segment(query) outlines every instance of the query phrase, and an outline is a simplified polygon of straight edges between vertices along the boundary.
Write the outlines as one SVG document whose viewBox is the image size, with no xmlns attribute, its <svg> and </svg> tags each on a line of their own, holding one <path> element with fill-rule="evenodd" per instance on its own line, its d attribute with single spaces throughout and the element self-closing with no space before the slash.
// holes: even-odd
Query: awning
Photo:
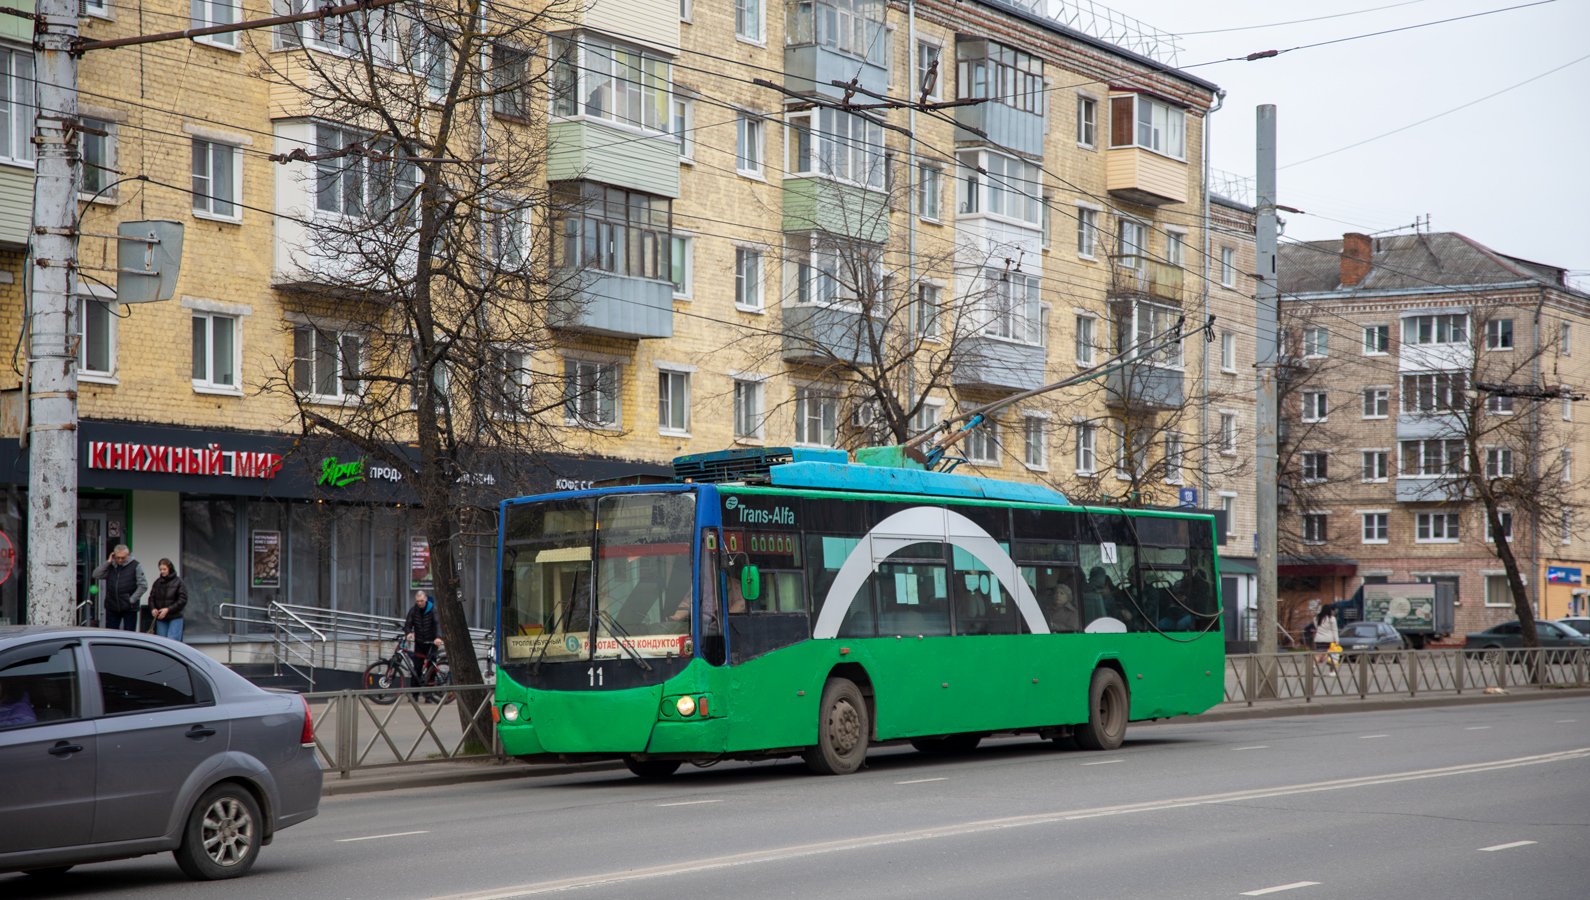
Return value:
<svg viewBox="0 0 1590 900">
<path fill-rule="evenodd" d="M 1356 575 L 1357 564 L 1352 562 L 1328 562 L 1311 564 L 1293 564 L 1277 565 L 1278 576 L 1307 577 L 1351 577 Z"/>
<path fill-rule="evenodd" d="M 1252 564 L 1235 559 L 1221 558 L 1219 563 L 1220 575 L 1256 575 L 1256 568 Z"/>
</svg>

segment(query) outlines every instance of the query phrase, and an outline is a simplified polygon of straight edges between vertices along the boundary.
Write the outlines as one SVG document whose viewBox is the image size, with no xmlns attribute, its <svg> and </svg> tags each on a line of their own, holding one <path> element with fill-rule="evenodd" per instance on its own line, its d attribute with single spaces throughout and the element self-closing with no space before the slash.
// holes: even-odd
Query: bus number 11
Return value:
<svg viewBox="0 0 1590 900">
<path fill-rule="evenodd" d="M 603 669 L 600 667 L 593 667 L 588 669 L 588 675 L 590 679 L 590 687 L 603 686 Z"/>
</svg>

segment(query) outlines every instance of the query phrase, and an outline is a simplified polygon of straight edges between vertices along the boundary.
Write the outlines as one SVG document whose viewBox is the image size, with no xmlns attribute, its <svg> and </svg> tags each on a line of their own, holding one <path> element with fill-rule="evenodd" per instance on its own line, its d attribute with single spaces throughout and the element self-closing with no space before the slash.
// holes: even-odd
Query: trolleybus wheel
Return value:
<svg viewBox="0 0 1590 900">
<path fill-rule="evenodd" d="M 819 708 L 818 744 L 803 751 L 803 759 L 813 773 L 827 775 L 849 774 L 858 770 L 866 758 L 870 732 L 867 710 L 862 694 L 854 683 L 845 678 L 832 678 L 825 684 Z"/>
<path fill-rule="evenodd" d="M 1094 670 L 1089 691 L 1089 717 L 1086 724 L 1078 726 L 1075 732 L 1076 742 L 1083 750 L 1113 750 L 1121 745 L 1127 726 L 1129 709 L 1126 687 L 1119 673 L 1109 667 Z"/>
<path fill-rule="evenodd" d="M 624 757 L 625 766 L 637 777 L 648 780 L 660 780 L 672 776 L 680 767 L 682 763 L 678 760 L 649 759 L 645 760 L 638 759 L 631 754 Z"/>
<path fill-rule="evenodd" d="M 910 741 L 913 747 L 920 752 L 934 754 L 944 754 L 949 755 L 971 753 L 979 744 L 983 735 L 975 734 L 959 734 L 935 738 L 917 738 Z"/>
</svg>

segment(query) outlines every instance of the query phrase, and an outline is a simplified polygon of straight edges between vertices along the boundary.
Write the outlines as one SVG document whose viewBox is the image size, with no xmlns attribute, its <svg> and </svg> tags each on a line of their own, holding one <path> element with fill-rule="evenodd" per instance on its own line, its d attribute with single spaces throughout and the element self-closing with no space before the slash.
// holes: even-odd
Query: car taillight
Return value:
<svg viewBox="0 0 1590 900">
<path fill-rule="evenodd" d="M 305 746 L 313 746 L 314 742 L 314 735 L 313 720 L 311 710 L 306 698 L 300 694 L 300 699 L 303 705 L 304 713 L 304 721 L 301 733 L 301 744 Z"/>
</svg>

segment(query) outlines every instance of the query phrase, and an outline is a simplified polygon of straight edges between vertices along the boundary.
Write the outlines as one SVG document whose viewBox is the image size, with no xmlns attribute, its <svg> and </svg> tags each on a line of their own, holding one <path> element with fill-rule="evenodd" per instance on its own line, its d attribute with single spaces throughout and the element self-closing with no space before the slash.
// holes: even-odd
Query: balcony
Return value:
<svg viewBox="0 0 1590 900">
<path fill-rule="evenodd" d="M 1118 147 L 1107 150 L 1106 187 L 1109 193 L 1126 202 L 1146 206 L 1156 206 L 1185 203 L 1188 198 L 1188 164 L 1140 147 Z"/>
<path fill-rule="evenodd" d="M 1183 267 L 1172 265 L 1143 255 L 1111 255 L 1111 259 L 1114 264 L 1112 268 L 1110 296 L 1115 297 L 1134 297 L 1168 301 L 1178 304 L 1182 302 L 1185 273 Z"/>
<path fill-rule="evenodd" d="M 783 180 L 782 229 L 786 232 L 811 232 L 826 238 L 850 238 L 871 243 L 881 243 L 887 239 L 889 228 L 888 194 L 818 176 L 800 177 L 788 177 Z"/>
<path fill-rule="evenodd" d="M 1395 499 L 1399 502 L 1449 502 L 1463 499 L 1464 481 L 1445 477 L 1417 477 L 1413 478 L 1399 477 L 1395 483 Z"/>
<path fill-rule="evenodd" d="M 1141 410 L 1179 408 L 1185 403 L 1184 376 L 1180 370 L 1153 367 L 1145 364 L 1135 364 L 1109 373 L 1106 377 L 1106 401 L 1109 406 Z"/>
<path fill-rule="evenodd" d="M 830 367 L 836 363 L 866 365 L 872 362 L 869 332 L 860 312 L 854 308 L 811 304 L 788 306 L 783 309 L 782 357 L 789 362 Z"/>
<path fill-rule="evenodd" d="M 576 119 L 549 123 L 546 168 L 547 180 L 551 182 L 584 180 L 617 186 L 673 198 L 679 197 L 679 143 L 667 135 L 655 134 L 643 136 L 596 120 Z"/>
<path fill-rule="evenodd" d="M 553 310 L 549 324 L 553 328 L 627 339 L 669 338 L 673 336 L 673 284 L 669 282 L 593 271 L 584 281 L 581 300 L 559 302 Z"/>
<path fill-rule="evenodd" d="M 845 91 L 831 83 L 836 80 L 849 83 L 853 78 L 862 89 L 878 95 L 887 91 L 888 80 L 884 57 L 884 24 L 858 14 L 852 19 L 848 8 L 844 19 L 849 25 L 838 25 L 841 19 L 832 5 L 811 0 L 798 0 L 787 4 L 785 63 L 785 88 L 800 94 L 816 94 L 832 99 L 842 99 Z M 874 52 L 864 55 L 869 40 Z M 864 44 L 861 48 L 852 45 L 858 40 Z"/>
<path fill-rule="evenodd" d="M 957 360 L 953 377 L 954 384 L 959 387 L 1000 391 L 1018 392 L 1035 389 L 1047 383 L 1045 377 L 1046 348 L 982 335 L 975 335 L 962 340 L 957 352 Z"/>
<path fill-rule="evenodd" d="M 1020 110 L 997 101 L 990 101 L 973 105 L 957 107 L 955 111 L 958 128 L 955 135 L 956 142 L 977 142 L 985 139 L 967 129 L 976 129 L 986 134 L 987 141 L 1010 150 L 1036 158 L 1043 157 L 1046 122 L 1044 115 Z"/>
</svg>

